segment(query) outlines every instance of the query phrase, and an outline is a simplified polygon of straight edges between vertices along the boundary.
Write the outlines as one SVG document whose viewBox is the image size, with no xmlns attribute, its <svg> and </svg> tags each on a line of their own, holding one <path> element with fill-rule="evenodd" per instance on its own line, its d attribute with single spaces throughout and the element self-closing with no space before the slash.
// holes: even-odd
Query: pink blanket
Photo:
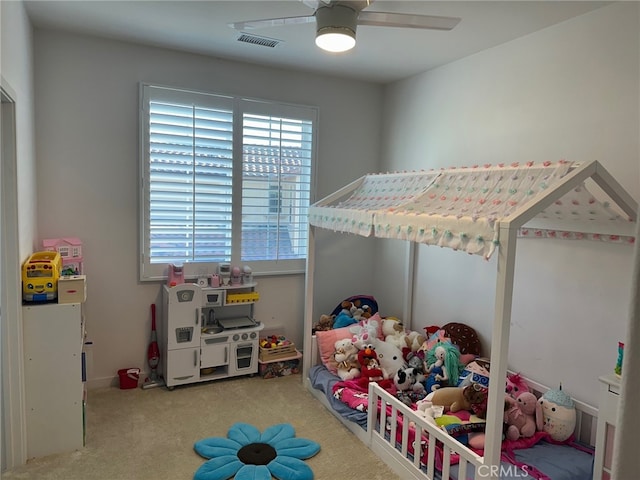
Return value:
<svg viewBox="0 0 640 480">
<path fill-rule="evenodd" d="M 336 382 L 333 387 L 333 393 L 334 397 L 354 409 L 359 411 L 366 412 L 368 407 L 368 381 L 362 377 L 357 379 L 341 381 Z M 379 386 L 390 393 L 395 396 L 396 392 L 396 388 L 392 380 L 388 379 L 377 382 Z"/>
</svg>

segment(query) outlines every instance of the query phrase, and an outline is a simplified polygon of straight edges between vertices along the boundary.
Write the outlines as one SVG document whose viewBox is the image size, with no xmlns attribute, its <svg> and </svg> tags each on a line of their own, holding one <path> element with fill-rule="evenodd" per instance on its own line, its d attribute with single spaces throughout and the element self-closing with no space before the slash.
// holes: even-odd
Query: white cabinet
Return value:
<svg viewBox="0 0 640 480">
<path fill-rule="evenodd" d="M 82 303 L 62 304 L 52 303 L 39 305 L 23 305 L 26 424 L 28 458 L 39 457 L 55 453 L 66 452 L 82 448 L 84 444 L 84 407 L 85 393 L 83 379 L 82 351 L 84 339 L 84 325 Z"/>
<path fill-rule="evenodd" d="M 171 379 L 171 384 L 191 383 L 195 381 L 199 378 L 200 361 L 199 356 L 200 351 L 199 348 L 188 348 L 184 349 L 168 350 L 166 366 L 167 366 L 165 375 L 166 379 Z"/>
<path fill-rule="evenodd" d="M 201 338 L 201 350 L 202 354 L 201 363 L 201 368 L 224 366 L 229 364 L 229 345 L 226 336 L 219 337 L 207 338 Z"/>
<path fill-rule="evenodd" d="M 611 479 L 611 473 L 616 422 L 619 403 L 620 391 L 620 379 L 615 373 L 598 378 L 601 382 L 600 401 L 598 412 L 598 418 L 593 480 L 607 480 Z"/>
<path fill-rule="evenodd" d="M 253 318 L 253 307 L 259 296 L 255 289 L 255 283 L 233 286 L 225 286 L 217 288 L 202 287 L 197 284 L 186 283 L 169 287 L 163 285 L 163 297 L 162 320 L 160 331 L 160 347 L 162 358 L 160 368 L 166 384 L 170 390 L 177 385 L 187 384 L 234 376 L 258 373 L 259 332 L 264 326 Z"/>
</svg>

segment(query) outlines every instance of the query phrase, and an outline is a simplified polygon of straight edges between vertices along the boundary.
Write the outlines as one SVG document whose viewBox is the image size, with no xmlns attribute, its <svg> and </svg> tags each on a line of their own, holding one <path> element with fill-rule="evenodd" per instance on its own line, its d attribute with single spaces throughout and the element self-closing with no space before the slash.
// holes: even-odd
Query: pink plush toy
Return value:
<svg viewBox="0 0 640 480">
<path fill-rule="evenodd" d="M 522 393 L 526 392 L 530 392 L 530 389 L 523 377 L 521 377 L 519 373 L 514 373 L 512 374 L 508 374 L 506 380 L 506 385 L 505 390 L 508 395 L 515 399 L 517 399 Z"/>
<path fill-rule="evenodd" d="M 535 395 L 530 392 L 521 392 L 517 399 L 512 398 L 509 394 L 505 395 L 505 404 L 504 421 L 508 426 L 506 436 L 508 440 L 516 440 L 521 437 L 528 438 L 533 436 L 536 431 L 542 430 L 543 426 L 542 421 L 542 409 Z"/>
</svg>

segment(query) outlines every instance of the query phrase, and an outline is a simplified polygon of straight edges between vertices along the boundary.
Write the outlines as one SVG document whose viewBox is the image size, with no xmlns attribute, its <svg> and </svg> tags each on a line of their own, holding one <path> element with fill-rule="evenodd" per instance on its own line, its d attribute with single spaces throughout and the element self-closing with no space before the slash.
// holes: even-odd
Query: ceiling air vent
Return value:
<svg viewBox="0 0 640 480">
<path fill-rule="evenodd" d="M 282 41 L 274 39 L 271 38 L 258 36 L 246 33 L 242 33 L 238 38 L 238 41 L 251 44 L 273 48 L 280 44 Z"/>
</svg>

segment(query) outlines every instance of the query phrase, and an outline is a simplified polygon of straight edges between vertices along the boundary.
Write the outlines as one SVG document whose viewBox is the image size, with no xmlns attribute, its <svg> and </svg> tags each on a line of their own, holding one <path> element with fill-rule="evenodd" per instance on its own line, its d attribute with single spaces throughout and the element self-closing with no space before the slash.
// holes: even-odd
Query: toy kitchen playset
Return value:
<svg viewBox="0 0 640 480">
<path fill-rule="evenodd" d="M 184 267 L 169 265 L 168 282 L 163 288 L 163 303 L 161 336 L 162 374 L 169 389 L 179 385 L 258 373 L 259 333 L 265 326 L 253 318 L 254 304 L 259 298 L 250 268 L 231 267 L 227 264 L 208 264 L 198 267 L 186 263 Z M 214 273 L 205 272 L 211 268 L 215 269 Z M 196 269 L 194 274 L 190 269 Z"/>
</svg>

